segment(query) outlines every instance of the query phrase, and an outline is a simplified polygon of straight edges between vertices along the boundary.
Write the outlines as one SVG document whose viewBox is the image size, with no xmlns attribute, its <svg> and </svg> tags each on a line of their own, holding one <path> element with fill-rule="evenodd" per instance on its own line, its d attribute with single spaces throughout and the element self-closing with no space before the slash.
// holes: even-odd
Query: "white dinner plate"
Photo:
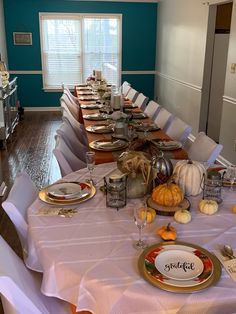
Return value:
<svg viewBox="0 0 236 314">
<path fill-rule="evenodd" d="M 48 187 L 47 192 L 49 196 L 56 198 L 72 199 L 76 198 L 85 197 L 90 194 L 90 188 L 88 188 L 84 189 L 80 183 L 76 183 L 64 182 L 65 183 L 60 183 L 54 184 Z"/>
<path fill-rule="evenodd" d="M 165 250 L 158 255 L 155 260 L 155 265 L 158 271 L 165 276 L 175 280 L 190 280 L 195 278 L 199 276 L 202 272 L 204 268 L 203 261 L 202 263 L 201 259 L 191 252 L 186 251 L 182 250 Z"/>
</svg>

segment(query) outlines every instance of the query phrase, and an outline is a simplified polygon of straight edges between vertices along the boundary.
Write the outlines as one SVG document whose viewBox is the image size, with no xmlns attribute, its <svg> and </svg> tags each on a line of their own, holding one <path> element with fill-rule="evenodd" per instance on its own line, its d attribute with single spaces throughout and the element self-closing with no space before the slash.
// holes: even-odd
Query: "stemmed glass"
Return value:
<svg viewBox="0 0 236 314">
<path fill-rule="evenodd" d="M 232 165 L 228 167 L 226 173 L 227 180 L 228 178 L 230 182 L 230 189 L 231 191 L 235 190 L 233 188 L 236 178 L 236 166 L 234 165 Z"/>
<path fill-rule="evenodd" d="M 146 241 L 142 239 L 142 229 L 146 226 L 147 220 L 147 185 L 146 183 L 142 183 L 144 184 L 144 190 L 143 203 L 141 207 L 135 207 L 134 210 L 134 221 L 139 231 L 139 237 L 138 241 L 134 243 L 134 248 L 138 249 L 143 249 L 148 246 Z"/>
<path fill-rule="evenodd" d="M 149 123 L 144 123 L 143 122 L 142 127 L 144 131 L 144 139 L 147 140 L 148 138 L 148 134 L 150 127 Z"/>
<path fill-rule="evenodd" d="M 95 153 L 91 151 L 87 151 L 89 152 L 86 152 L 86 159 L 87 169 L 89 170 L 90 176 L 90 181 L 93 185 L 94 183 L 93 176 L 93 172 L 95 165 Z"/>
<path fill-rule="evenodd" d="M 142 230 L 145 226 L 147 222 L 147 207 L 145 206 L 143 207 L 135 207 L 134 210 L 134 221 L 139 231 L 139 237 L 138 241 L 134 243 L 134 248 L 138 249 L 142 249 L 146 247 L 147 245 L 146 241 L 142 239 Z"/>
<path fill-rule="evenodd" d="M 128 145 L 128 150 L 130 150 L 130 147 L 133 140 L 135 136 L 135 129 L 132 127 L 128 127 L 127 135 Z"/>
</svg>

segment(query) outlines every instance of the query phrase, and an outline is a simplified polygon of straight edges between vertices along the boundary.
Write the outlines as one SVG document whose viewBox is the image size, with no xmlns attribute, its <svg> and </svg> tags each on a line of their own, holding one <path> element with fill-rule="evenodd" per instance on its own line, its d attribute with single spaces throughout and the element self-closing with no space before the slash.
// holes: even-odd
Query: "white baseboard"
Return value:
<svg viewBox="0 0 236 314">
<path fill-rule="evenodd" d="M 24 107 L 24 111 L 61 111 L 61 107 L 59 106 L 57 107 Z"/>
</svg>

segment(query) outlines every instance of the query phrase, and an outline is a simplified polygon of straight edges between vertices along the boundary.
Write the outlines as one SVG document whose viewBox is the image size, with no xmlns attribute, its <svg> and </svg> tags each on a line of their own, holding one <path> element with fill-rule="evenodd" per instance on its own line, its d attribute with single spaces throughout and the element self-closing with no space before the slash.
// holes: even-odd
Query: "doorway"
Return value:
<svg viewBox="0 0 236 314">
<path fill-rule="evenodd" d="M 209 11 L 208 28 L 206 48 L 206 54 L 204 70 L 203 84 L 201 108 L 201 116 L 199 129 L 205 131 L 206 134 L 217 142 L 219 142 L 220 129 L 222 109 L 224 90 L 226 71 L 230 30 L 232 10 L 233 1 L 228 3 L 209 5 Z"/>
</svg>

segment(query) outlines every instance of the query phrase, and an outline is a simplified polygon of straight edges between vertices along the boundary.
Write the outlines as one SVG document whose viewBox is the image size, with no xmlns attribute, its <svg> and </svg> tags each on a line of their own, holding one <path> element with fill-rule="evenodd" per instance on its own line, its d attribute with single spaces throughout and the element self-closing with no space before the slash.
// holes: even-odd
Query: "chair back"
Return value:
<svg viewBox="0 0 236 314">
<path fill-rule="evenodd" d="M 86 152 L 90 150 L 89 149 L 88 145 L 84 145 L 79 139 L 76 135 L 72 127 L 69 122 L 63 121 L 60 126 L 56 131 L 57 134 L 61 135 L 61 136 L 69 147 L 71 151 L 83 161 L 86 162 Z"/>
<path fill-rule="evenodd" d="M 179 141 L 184 145 L 186 141 L 192 130 L 192 127 L 187 124 L 179 118 L 178 117 L 174 117 L 171 123 L 167 129 L 166 132 L 172 139 Z"/>
<path fill-rule="evenodd" d="M 55 298 L 45 296 L 40 292 L 41 282 L 41 277 L 27 269 L 22 261 L 15 253 L 2 237 L 0 235 L 0 253 L 1 257 L 0 262 L 0 291 L 4 312 L 6 314 L 10 313 L 25 314 L 29 313 L 40 314 L 53 314 L 51 313 L 64 314 L 69 313 L 69 307 L 67 303 Z"/>
<path fill-rule="evenodd" d="M 124 81 L 121 87 L 120 92 L 124 95 L 122 96 L 126 97 L 128 93 L 131 88 L 130 82 L 129 84 L 127 81 Z"/>
<path fill-rule="evenodd" d="M 134 103 L 141 109 L 144 110 L 146 108 L 149 98 L 144 95 L 143 93 L 139 93 Z"/>
<path fill-rule="evenodd" d="M 169 126 L 171 123 L 174 117 L 169 111 L 162 107 L 159 111 L 154 120 L 154 121 L 162 130 L 166 131 Z"/>
<path fill-rule="evenodd" d="M 161 108 L 161 106 L 156 102 L 152 100 L 150 101 L 149 101 L 147 105 L 144 110 L 144 111 L 150 118 L 155 119 L 155 118 L 160 110 Z"/>
<path fill-rule="evenodd" d="M 62 109 L 66 109 L 66 110 L 68 109 L 75 119 L 78 120 L 79 116 L 79 107 L 71 102 L 64 93 L 60 99 L 60 104 L 62 108 Z"/>
<path fill-rule="evenodd" d="M 194 141 L 190 147 L 188 151 L 188 155 L 191 160 L 199 161 L 201 162 L 205 162 L 209 164 L 214 163 L 223 148 L 222 144 L 217 144 L 214 140 L 209 137 L 203 132 L 199 132 Z"/>
<path fill-rule="evenodd" d="M 62 177 L 70 173 L 86 167 L 86 163 L 80 159 L 71 151 L 69 147 L 64 140 L 63 137 L 57 134 L 58 135 L 55 135 L 56 144 L 54 150 L 53 148 L 53 153 L 58 163 Z"/>
<path fill-rule="evenodd" d="M 62 117 L 62 121 L 64 121 L 70 124 L 81 143 L 85 144 L 83 145 L 88 145 L 87 133 L 86 132 L 84 125 L 78 121 L 74 117 L 71 113 L 69 109 L 65 107 L 65 109 L 63 106 Z"/>
<path fill-rule="evenodd" d="M 70 101 L 74 103 L 74 104 L 78 106 L 79 105 L 79 101 L 78 98 L 73 95 L 70 90 L 69 87 L 63 84 L 63 94 L 64 94 L 68 97 Z"/>
<path fill-rule="evenodd" d="M 131 87 L 129 91 L 128 92 L 126 97 L 133 102 L 135 102 L 136 98 L 137 99 L 139 92 Z"/>
<path fill-rule="evenodd" d="M 38 196 L 38 190 L 26 172 L 22 172 L 17 174 L 12 187 L 6 200 L 1 204 L 6 213 L 9 217 L 15 227 L 21 243 L 23 252 L 24 259 L 27 255 L 27 234 L 28 230 L 27 215 L 27 210 L 30 205 L 35 201 Z"/>
</svg>

